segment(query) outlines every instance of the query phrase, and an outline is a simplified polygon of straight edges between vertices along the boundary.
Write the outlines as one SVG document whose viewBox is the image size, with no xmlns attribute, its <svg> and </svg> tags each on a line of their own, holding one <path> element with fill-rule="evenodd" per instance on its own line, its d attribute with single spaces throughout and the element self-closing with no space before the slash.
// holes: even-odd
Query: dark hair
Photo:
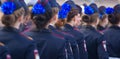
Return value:
<svg viewBox="0 0 120 59">
<path fill-rule="evenodd" d="M 35 24 L 38 30 L 39 29 L 43 29 L 48 23 L 52 17 L 52 10 L 47 11 L 49 10 L 47 10 L 44 14 L 38 15 L 31 14 L 32 20 Z"/>
<path fill-rule="evenodd" d="M 113 25 L 115 25 L 119 23 L 120 21 L 120 14 L 112 14 L 108 15 L 108 21 Z"/>
<path fill-rule="evenodd" d="M 58 28 L 60 28 L 60 27 L 65 25 L 66 24 L 66 20 L 64 19 L 59 19 L 57 23 L 54 25 Z"/>
<path fill-rule="evenodd" d="M 97 18 L 99 17 L 98 13 L 96 13 L 90 16 L 90 23 L 96 22 L 98 19 Z"/>
<path fill-rule="evenodd" d="M 14 16 L 15 15 L 3 15 L 2 19 L 2 23 L 6 26 L 10 26 L 16 22 L 17 21 Z"/>
<path fill-rule="evenodd" d="M 82 18 L 82 21 L 86 23 L 89 23 L 90 21 L 90 17 L 88 15 L 84 15 Z"/>
<path fill-rule="evenodd" d="M 67 18 L 67 22 L 71 22 L 73 17 L 77 15 L 78 13 L 79 15 L 79 11 L 76 9 L 72 9 L 68 14 Z"/>
<path fill-rule="evenodd" d="M 90 24 L 97 21 L 98 15 L 96 12 L 95 14 L 91 15 L 84 15 L 82 18 L 82 19 L 85 23 Z"/>
</svg>

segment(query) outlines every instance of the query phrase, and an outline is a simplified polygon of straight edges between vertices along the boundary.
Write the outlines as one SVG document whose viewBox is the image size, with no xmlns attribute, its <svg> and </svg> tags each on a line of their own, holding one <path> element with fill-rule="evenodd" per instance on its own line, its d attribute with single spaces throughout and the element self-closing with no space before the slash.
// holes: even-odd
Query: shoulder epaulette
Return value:
<svg viewBox="0 0 120 59">
<path fill-rule="evenodd" d="M 20 34 L 30 40 L 33 40 L 33 38 L 22 33 L 20 33 Z"/>
</svg>

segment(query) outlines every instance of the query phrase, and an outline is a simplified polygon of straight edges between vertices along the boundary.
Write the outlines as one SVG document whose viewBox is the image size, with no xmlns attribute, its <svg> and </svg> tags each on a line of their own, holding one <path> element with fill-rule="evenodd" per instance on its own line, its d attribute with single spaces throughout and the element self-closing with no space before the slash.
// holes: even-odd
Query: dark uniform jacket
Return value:
<svg viewBox="0 0 120 59">
<path fill-rule="evenodd" d="M 0 32 L 0 42 L 1 42 L 5 44 L 8 49 L 9 47 L 9 52 L 11 56 L 12 59 L 34 59 L 35 57 L 34 58 L 34 53 L 35 45 L 32 40 L 29 39 L 23 35 L 16 29 L 12 27 L 5 27 L 1 29 Z"/>
<path fill-rule="evenodd" d="M 64 31 L 72 35 L 73 35 L 74 39 L 76 40 L 78 45 L 79 50 L 78 54 L 79 52 L 79 55 L 77 55 L 78 59 L 80 58 L 81 59 L 87 59 L 87 53 L 84 43 L 85 45 L 84 38 L 83 34 L 78 31 L 79 30 L 73 29 L 75 28 L 69 25 L 70 24 L 65 24 L 65 26 L 63 27 L 65 27 Z"/>
<path fill-rule="evenodd" d="M 120 58 L 120 27 L 116 26 L 112 26 L 110 27 L 104 32 L 104 36 L 103 39 L 105 39 L 107 43 L 107 50 L 109 54 L 110 57 L 115 57 Z"/>
<path fill-rule="evenodd" d="M 0 59 L 8 59 L 6 58 L 8 51 L 4 44 L 0 42 Z"/>
<path fill-rule="evenodd" d="M 65 42 L 65 40 L 55 37 L 48 29 L 44 29 L 40 30 L 31 30 L 27 32 L 24 33 L 26 34 L 34 39 L 37 45 L 37 46 L 39 53 L 40 59 L 65 59 L 69 56 L 66 55 Z"/>
<path fill-rule="evenodd" d="M 107 53 L 105 48 L 106 48 L 105 44 L 105 40 L 102 39 L 102 34 L 101 34 L 93 27 L 89 25 L 86 25 L 84 29 L 81 29 L 81 32 L 84 34 L 86 42 L 88 54 L 88 59 L 107 59 L 108 58 Z"/>
<path fill-rule="evenodd" d="M 73 35 L 71 35 L 67 33 L 63 32 L 60 30 L 50 25 L 49 28 L 50 30 L 58 35 L 63 36 L 66 41 L 66 45 L 68 53 L 68 58 L 71 59 L 75 59 L 77 57 L 74 55 L 77 55 L 79 50 L 77 46 L 77 42 L 75 40 L 72 36 Z"/>
</svg>

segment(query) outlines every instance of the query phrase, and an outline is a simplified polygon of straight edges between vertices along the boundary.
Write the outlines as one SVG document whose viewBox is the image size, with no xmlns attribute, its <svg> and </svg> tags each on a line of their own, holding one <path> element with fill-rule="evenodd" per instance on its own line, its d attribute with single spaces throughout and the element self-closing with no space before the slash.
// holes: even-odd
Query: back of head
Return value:
<svg viewBox="0 0 120 59">
<path fill-rule="evenodd" d="M 37 29 L 41 29 L 45 28 L 45 27 L 48 23 L 52 17 L 52 11 L 51 7 L 48 2 L 47 0 L 42 0 L 40 1 L 39 1 L 33 6 L 32 11 L 32 15 L 31 13 L 32 20 L 35 24 L 37 28 Z"/>
<path fill-rule="evenodd" d="M 7 1 L 6 1 L 1 5 L 2 11 L 4 14 L 2 18 L 2 23 L 6 26 L 10 26 L 15 24 L 19 17 L 20 17 L 24 14 L 24 10 L 21 5 L 22 4 L 18 4 L 20 3 L 16 0 L 9 0 Z"/>
<path fill-rule="evenodd" d="M 6 26 L 13 25 L 16 20 L 15 19 L 14 15 L 4 15 L 2 18 L 2 23 Z"/>
<path fill-rule="evenodd" d="M 90 17 L 88 15 L 84 15 L 82 18 L 82 21 L 86 23 L 89 23 L 90 21 Z"/>
<path fill-rule="evenodd" d="M 84 13 L 90 17 L 89 19 L 89 23 L 87 20 L 88 25 L 89 24 L 97 22 L 99 14 L 97 13 L 99 12 L 95 12 L 97 11 L 90 6 L 86 6 L 85 8 L 85 12 Z M 94 7 L 94 4 L 93 5 Z"/>
<path fill-rule="evenodd" d="M 92 15 L 84 15 L 82 18 L 82 19 L 85 23 L 90 24 L 97 22 L 98 18 L 98 14 L 96 13 Z"/>
<path fill-rule="evenodd" d="M 120 14 L 112 14 L 108 15 L 108 20 L 112 25 L 116 25 L 119 24 L 120 20 Z"/>
</svg>

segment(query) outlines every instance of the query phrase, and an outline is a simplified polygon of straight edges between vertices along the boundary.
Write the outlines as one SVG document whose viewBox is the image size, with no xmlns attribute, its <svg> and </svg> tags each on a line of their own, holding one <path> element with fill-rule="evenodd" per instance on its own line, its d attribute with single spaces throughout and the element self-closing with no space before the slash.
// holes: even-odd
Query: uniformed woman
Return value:
<svg viewBox="0 0 120 59">
<path fill-rule="evenodd" d="M 74 2 L 72 1 L 66 1 L 67 4 L 70 4 L 71 8 L 69 12 L 68 13 L 66 20 L 66 22 L 64 24 L 64 30 L 63 28 L 64 32 L 71 34 L 74 38 L 77 43 L 77 48 L 78 46 L 79 52 L 78 59 L 80 58 L 81 59 L 87 59 L 87 52 L 86 45 L 83 34 L 77 29 L 75 28 L 76 24 L 76 19 L 77 21 L 80 17 L 79 11 L 76 6 Z M 77 59 L 77 58 L 76 57 L 76 59 Z"/>
<path fill-rule="evenodd" d="M 38 0 L 38 2 L 33 6 L 31 14 L 32 20 L 32 25 L 33 25 L 31 29 L 27 32 L 24 33 L 26 34 L 34 39 L 37 45 L 37 46 L 39 53 L 40 59 L 67 59 L 68 57 L 68 55 L 66 53 L 65 44 L 65 40 L 59 38 L 54 36 L 52 32 L 48 29 L 49 21 L 51 20 L 52 16 L 52 10 L 50 5 L 48 1 L 49 0 Z"/>
<path fill-rule="evenodd" d="M 99 32 L 103 32 L 107 27 L 108 23 L 108 20 L 106 12 L 106 7 L 104 6 L 100 6 L 99 9 L 99 19 L 100 17 L 99 21 L 100 19 L 98 26 L 97 24 L 97 28 Z"/>
<path fill-rule="evenodd" d="M 20 23 L 21 23 L 24 12 L 24 10 L 21 6 L 18 1 L 14 0 L 7 0 L 2 4 L 1 9 L 2 7 L 2 12 L 5 14 L 3 15 L 1 20 L 4 26 L 0 31 L 0 41 L 4 43 L 5 44 L 8 49 L 9 47 L 9 52 L 11 56 L 12 59 L 32 59 L 36 58 L 34 56 L 34 51 L 35 47 L 33 46 L 35 46 L 32 40 L 27 38 L 25 35 L 21 34 L 19 30 L 18 30 Z"/>
<path fill-rule="evenodd" d="M 106 53 L 107 55 L 106 50 L 105 48 L 104 50 L 105 43 L 103 44 L 101 43 L 105 42 L 102 38 L 102 34 L 99 33 L 96 28 L 99 21 L 99 17 L 97 13 L 95 13 L 94 9 L 92 7 L 88 6 L 86 6 L 85 9 L 85 14 L 86 14 L 88 15 L 84 15 L 82 19 L 83 19 L 83 20 L 86 24 L 82 30 L 80 31 L 84 34 L 85 38 L 87 47 L 88 55 L 88 59 L 107 59 Z"/>
<path fill-rule="evenodd" d="M 119 4 L 114 7 L 114 13 L 113 13 L 109 15 L 108 16 L 108 21 L 109 21 L 111 25 L 104 33 L 104 38 L 102 38 L 106 40 L 108 55 L 109 53 L 109 59 L 120 59 L 120 45 L 119 47 L 120 41 L 120 37 L 119 39 L 120 35 L 120 25 L 119 27 L 120 23 L 120 4 Z M 112 11 L 113 9 L 109 9 Z"/>
<path fill-rule="evenodd" d="M 69 35 L 65 33 L 60 31 L 60 29 L 59 31 L 57 25 L 56 27 L 56 22 L 59 21 L 58 18 L 58 12 L 60 14 L 59 11 L 59 7 L 56 1 L 57 0 L 49 0 L 50 2 L 51 8 L 52 6 L 52 11 L 53 15 L 51 20 L 50 20 L 48 28 L 52 31 L 53 34 L 54 32 L 54 35 L 60 38 L 65 40 L 66 42 L 66 46 L 68 57 L 68 59 L 74 59 L 75 52 L 76 54 L 78 52 L 75 40 Z M 64 14 L 61 15 L 62 17 L 63 15 Z M 64 4 L 63 3 L 63 5 L 64 5 Z"/>
</svg>

